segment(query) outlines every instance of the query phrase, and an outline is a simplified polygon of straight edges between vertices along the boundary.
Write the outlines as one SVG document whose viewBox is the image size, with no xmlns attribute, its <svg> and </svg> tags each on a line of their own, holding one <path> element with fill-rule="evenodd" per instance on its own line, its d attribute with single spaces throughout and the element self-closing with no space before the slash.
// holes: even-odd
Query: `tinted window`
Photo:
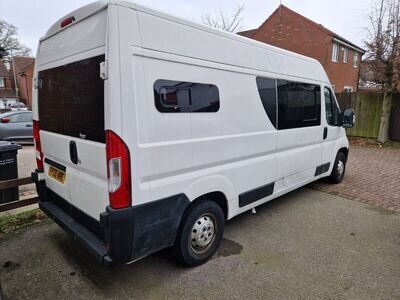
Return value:
<svg viewBox="0 0 400 300">
<path fill-rule="evenodd" d="M 286 129 L 303 127 L 316 126 L 320 125 L 320 86 L 318 85 L 294 82 L 283 80 L 277 80 L 278 94 L 278 129 Z"/>
<path fill-rule="evenodd" d="M 48 131 L 70 136 L 84 138 L 90 140 L 105 143 L 104 116 L 104 85 L 103 81 L 100 77 L 100 63 L 105 60 L 105 55 L 95 57 L 83 60 L 58 67 L 41 71 L 39 73 L 39 77 L 41 81 L 41 86 L 38 91 L 39 116 L 41 129 Z"/>
<path fill-rule="evenodd" d="M 186 82 L 167 80 L 157 80 L 154 84 L 154 94 L 156 107 L 160 112 L 173 113 L 181 112 L 185 113 L 192 112 L 217 112 L 220 106 L 219 93 L 218 89 L 215 85 L 209 84 Z"/>
<path fill-rule="evenodd" d="M 276 115 L 277 111 L 276 96 L 277 96 L 276 89 L 276 80 L 267 78 L 257 77 L 256 81 L 257 83 L 258 90 L 264 109 L 268 116 L 271 122 L 274 126 L 276 129 Z"/>
<path fill-rule="evenodd" d="M 326 111 L 326 115 L 327 123 L 330 125 L 335 126 L 339 124 L 340 115 L 340 111 L 337 105 L 334 97 L 332 91 L 328 88 L 325 87 L 324 90 L 325 105 Z"/>
</svg>

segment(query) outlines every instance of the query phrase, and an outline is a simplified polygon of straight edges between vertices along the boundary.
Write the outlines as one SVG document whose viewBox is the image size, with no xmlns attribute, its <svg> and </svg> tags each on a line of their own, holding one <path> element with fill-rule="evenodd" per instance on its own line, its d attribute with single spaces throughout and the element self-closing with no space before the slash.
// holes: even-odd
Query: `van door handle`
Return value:
<svg viewBox="0 0 400 300">
<path fill-rule="evenodd" d="M 77 149 L 75 141 L 70 141 L 69 145 L 70 157 L 71 162 L 75 164 L 78 164 L 78 156 Z"/>
<path fill-rule="evenodd" d="M 324 127 L 323 136 L 324 141 L 327 137 L 328 133 L 328 128 L 326 127 Z"/>
<path fill-rule="evenodd" d="M 33 125 L 31 124 L 26 124 L 25 127 L 33 127 Z"/>
</svg>

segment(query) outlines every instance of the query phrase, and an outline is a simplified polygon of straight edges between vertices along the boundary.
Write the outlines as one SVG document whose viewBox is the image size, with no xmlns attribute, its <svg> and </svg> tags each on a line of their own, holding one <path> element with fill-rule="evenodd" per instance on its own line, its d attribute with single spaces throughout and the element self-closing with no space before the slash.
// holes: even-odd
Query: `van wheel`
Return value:
<svg viewBox="0 0 400 300">
<path fill-rule="evenodd" d="M 346 164 L 346 158 L 344 153 L 339 151 L 336 157 L 335 162 L 333 167 L 332 172 L 329 178 L 331 182 L 336 184 L 341 183 L 343 179 L 345 174 Z"/>
<path fill-rule="evenodd" d="M 218 204 L 209 200 L 204 200 L 190 208 L 183 220 L 173 250 L 176 257 L 181 263 L 191 266 L 196 266 L 205 263 L 216 251 L 221 241 L 223 234 L 225 218 L 222 210 Z"/>
</svg>

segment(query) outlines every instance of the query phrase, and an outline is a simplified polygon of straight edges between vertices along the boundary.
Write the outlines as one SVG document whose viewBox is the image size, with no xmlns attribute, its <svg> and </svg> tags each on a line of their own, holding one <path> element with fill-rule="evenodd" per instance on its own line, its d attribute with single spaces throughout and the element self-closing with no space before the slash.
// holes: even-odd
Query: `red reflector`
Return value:
<svg viewBox="0 0 400 300">
<path fill-rule="evenodd" d="M 109 196 L 110 206 L 115 209 L 130 207 L 131 205 L 131 181 L 130 158 L 129 149 L 121 138 L 117 134 L 110 130 L 106 130 L 106 146 L 107 168 L 109 191 Z"/>
<path fill-rule="evenodd" d="M 65 19 L 61 22 L 61 28 L 63 28 L 68 25 L 75 21 L 75 19 L 72 15 L 71 17 L 69 17 Z"/>
<path fill-rule="evenodd" d="M 33 135 L 35 147 L 35 154 L 36 158 L 37 166 L 38 169 L 42 169 L 44 168 L 43 161 L 43 156 L 41 147 L 40 136 L 39 131 L 40 133 L 39 121 L 37 121 L 33 120 Z"/>
</svg>

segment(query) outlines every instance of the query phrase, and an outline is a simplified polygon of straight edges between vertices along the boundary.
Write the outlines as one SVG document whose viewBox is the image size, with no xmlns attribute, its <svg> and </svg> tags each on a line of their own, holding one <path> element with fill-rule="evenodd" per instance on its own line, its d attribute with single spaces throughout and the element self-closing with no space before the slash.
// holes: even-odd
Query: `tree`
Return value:
<svg viewBox="0 0 400 300">
<path fill-rule="evenodd" d="M 8 52 L 8 56 L 29 56 L 31 53 L 31 49 L 21 44 L 18 39 L 17 34 L 17 28 L 13 25 L 6 22 L 0 19 L 0 48 Z"/>
<path fill-rule="evenodd" d="M 388 141 L 389 122 L 392 104 L 392 95 L 400 86 L 400 5 L 399 0 L 374 0 L 369 18 L 370 25 L 367 30 L 368 34 L 368 38 L 365 42 L 371 64 L 377 79 L 383 86 L 384 92 L 384 96 L 378 140 L 382 143 Z"/>
<path fill-rule="evenodd" d="M 220 8 L 217 12 L 210 14 L 211 13 L 206 13 L 202 15 L 202 20 L 203 24 L 219 29 L 224 30 L 230 32 L 235 32 L 239 30 L 243 20 L 244 5 L 238 5 L 233 13 L 234 14 L 229 14 L 225 11 Z"/>
</svg>

